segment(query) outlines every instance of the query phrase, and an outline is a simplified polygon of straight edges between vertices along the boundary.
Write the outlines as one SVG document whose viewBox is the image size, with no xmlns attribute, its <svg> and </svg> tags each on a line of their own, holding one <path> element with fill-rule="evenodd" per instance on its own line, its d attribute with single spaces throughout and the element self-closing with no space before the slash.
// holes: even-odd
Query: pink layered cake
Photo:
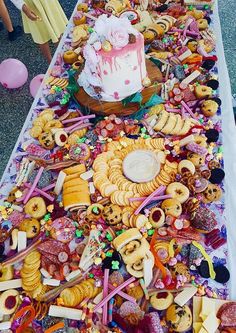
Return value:
<svg viewBox="0 0 236 333">
<path fill-rule="evenodd" d="M 89 95 L 100 100 L 112 102 L 121 100 L 139 91 L 141 91 L 143 87 L 142 83 L 147 76 L 144 49 L 144 40 L 142 35 L 137 30 L 133 28 L 130 22 L 127 18 L 118 18 L 114 16 L 109 17 L 102 15 L 97 20 L 95 24 L 94 29 L 83 51 L 85 62 L 85 66 L 79 77 L 79 83 Z"/>
</svg>

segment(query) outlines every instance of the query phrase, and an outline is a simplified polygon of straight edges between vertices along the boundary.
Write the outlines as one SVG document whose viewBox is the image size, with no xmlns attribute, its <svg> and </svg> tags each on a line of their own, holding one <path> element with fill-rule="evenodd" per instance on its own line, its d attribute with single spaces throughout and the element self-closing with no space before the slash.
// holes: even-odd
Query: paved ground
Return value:
<svg viewBox="0 0 236 333">
<path fill-rule="evenodd" d="M 29 92 L 29 82 L 34 76 L 40 73 L 45 73 L 47 68 L 47 64 L 42 57 L 38 49 L 34 44 L 29 36 L 25 35 L 15 42 L 8 42 L 6 39 L 6 31 L 0 32 L 0 62 L 5 59 L 12 57 L 17 58 L 26 64 L 29 72 L 29 80 L 24 86 L 18 90 L 9 92 L 0 86 L 0 167 L 0 176 L 1 176 L 24 122 L 33 100 Z M 225 50 L 232 84 L 232 90 L 236 95 L 236 58 L 235 54 L 236 48 L 235 42 L 236 38 L 236 0 L 219 0 L 219 4 Z M 12 5 L 9 0 L 5 0 L 10 12 L 12 19 L 15 24 L 21 24 L 21 18 L 19 12 Z M 72 11 L 77 1 L 78 0 L 59 0 L 64 9 L 69 18 Z"/>
</svg>

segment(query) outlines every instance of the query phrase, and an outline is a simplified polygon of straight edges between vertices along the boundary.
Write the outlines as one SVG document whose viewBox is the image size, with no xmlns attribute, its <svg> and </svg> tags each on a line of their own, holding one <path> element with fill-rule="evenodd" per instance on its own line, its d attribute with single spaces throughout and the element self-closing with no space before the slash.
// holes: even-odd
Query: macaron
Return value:
<svg viewBox="0 0 236 333">
<path fill-rule="evenodd" d="M 213 142 L 217 142 L 219 138 L 219 132 L 215 129 L 210 129 L 206 131 L 205 135 L 207 138 L 207 142 L 209 143 Z"/>
<path fill-rule="evenodd" d="M 211 175 L 209 179 L 210 182 L 214 184 L 220 184 L 224 178 L 225 177 L 225 173 L 224 170 L 219 168 L 216 168 L 211 170 Z"/>
<path fill-rule="evenodd" d="M 215 280 L 216 282 L 224 284 L 224 283 L 228 282 L 230 278 L 230 274 L 228 269 L 224 265 L 220 264 L 222 265 L 214 265 L 214 270 L 216 274 Z"/>
<path fill-rule="evenodd" d="M 213 90 L 217 90 L 219 86 L 219 81 L 214 79 L 209 80 L 206 84 L 207 86 L 212 88 Z"/>
<path fill-rule="evenodd" d="M 202 64 L 201 67 L 207 70 L 211 70 L 215 65 L 215 61 L 210 59 L 205 60 Z"/>
</svg>

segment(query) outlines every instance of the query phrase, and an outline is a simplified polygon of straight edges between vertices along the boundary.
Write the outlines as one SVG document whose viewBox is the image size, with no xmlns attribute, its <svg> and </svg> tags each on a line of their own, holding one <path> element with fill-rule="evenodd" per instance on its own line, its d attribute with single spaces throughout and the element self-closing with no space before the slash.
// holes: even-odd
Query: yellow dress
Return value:
<svg viewBox="0 0 236 333">
<path fill-rule="evenodd" d="M 60 36 L 64 33 L 68 20 L 62 8 L 57 0 L 24 0 L 25 4 L 37 15 L 41 18 L 41 20 L 35 21 L 30 20 L 22 11 L 22 17 L 24 29 L 25 33 L 30 33 L 35 43 L 39 44 L 43 44 L 51 40 L 54 43 L 58 42 Z"/>
</svg>

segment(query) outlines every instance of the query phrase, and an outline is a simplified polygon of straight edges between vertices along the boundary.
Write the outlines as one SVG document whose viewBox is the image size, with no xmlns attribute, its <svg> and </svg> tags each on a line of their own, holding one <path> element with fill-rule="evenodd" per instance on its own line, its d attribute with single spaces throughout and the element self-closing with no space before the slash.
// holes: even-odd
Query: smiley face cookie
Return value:
<svg viewBox="0 0 236 333">
<path fill-rule="evenodd" d="M 167 199 L 163 201 L 161 207 L 165 213 L 166 215 L 170 215 L 174 217 L 179 217 L 181 215 L 182 211 L 182 206 L 180 202 L 176 199 Z"/>
<path fill-rule="evenodd" d="M 40 224 L 38 220 L 33 218 L 31 219 L 24 219 L 21 223 L 19 227 L 20 232 L 21 231 L 25 231 L 26 233 L 27 238 L 31 239 L 38 235 L 40 230 Z"/>
<path fill-rule="evenodd" d="M 214 184 L 209 184 L 205 191 L 202 193 L 203 197 L 203 202 L 206 203 L 210 203 L 216 201 L 217 201 L 221 198 L 222 194 L 222 191 L 220 187 Z"/>
<path fill-rule="evenodd" d="M 46 150 L 50 150 L 54 148 L 55 144 L 55 142 L 52 134 L 49 130 L 48 132 L 44 132 L 41 134 L 40 134 L 38 138 L 39 142 L 43 148 L 48 149 Z"/>
</svg>

